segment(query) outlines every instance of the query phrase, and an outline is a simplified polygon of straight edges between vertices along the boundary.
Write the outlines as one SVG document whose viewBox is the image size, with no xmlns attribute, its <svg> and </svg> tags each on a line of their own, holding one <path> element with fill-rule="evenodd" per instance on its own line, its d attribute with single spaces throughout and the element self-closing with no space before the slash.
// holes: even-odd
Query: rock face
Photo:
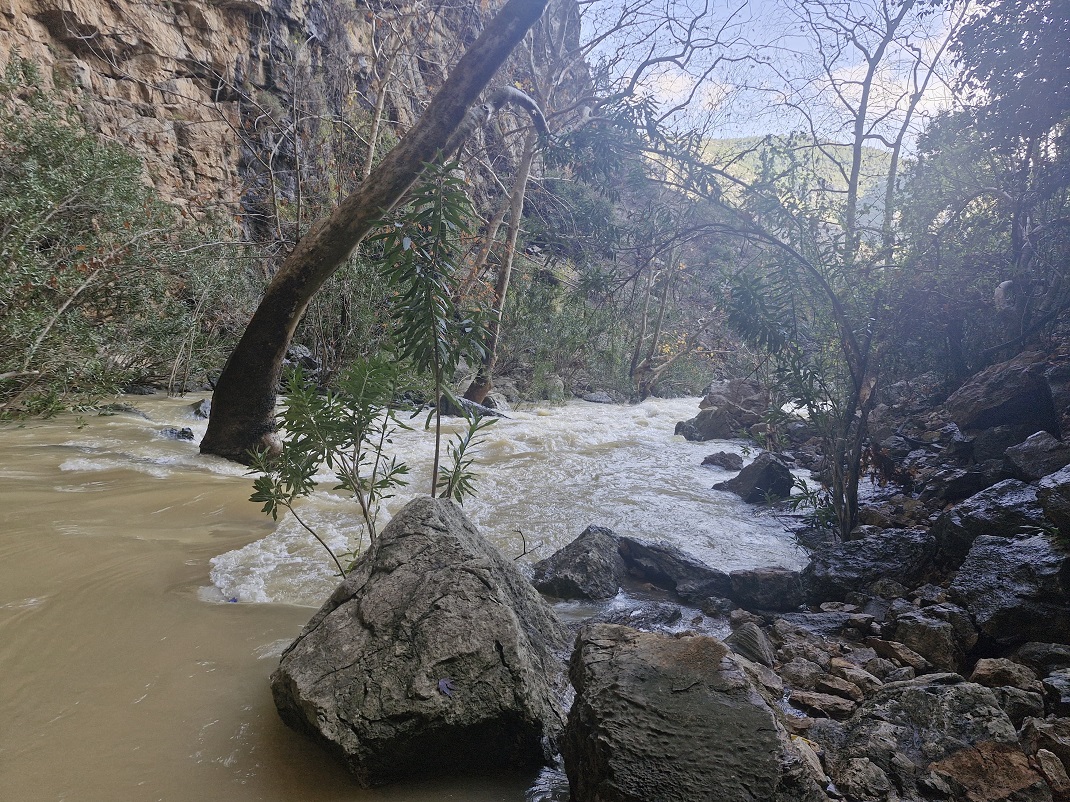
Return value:
<svg viewBox="0 0 1070 802">
<path fill-rule="evenodd" d="M 960 564 L 976 538 L 981 535 L 1012 537 L 1024 531 L 1034 530 L 1045 525 L 1044 513 L 1038 500 L 1036 487 L 1009 478 L 973 495 L 938 518 L 932 529 L 942 559 L 954 565 Z"/>
<path fill-rule="evenodd" d="M 271 683 L 276 705 L 284 722 L 322 742 L 342 758 L 360 783 L 369 787 L 411 775 L 493 770 L 504 767 L 534 767 L 548 760 L 547 743 L 556 737 L 565 722 L 558 695 L 563 667 L 554 654 L 565 650 L 568 634 L 517 569 L 485 541 L 451 501 L 425 498 L 410 503 L 389 525 L 284 654 Z"/>
<path fill-rule="evenodd" d="M 745 502 L 754 504 L 763 503 L 770 499 L 781 499 L 789 497 L 794 484 L 794 479 L 787 466 L 780 457 L 770 452 L 763 452 L 749 465 L 744 468 L 735 478 L 714 485 L 713 489 L 729 491 L 738 494 Z"/>
<path fill-rule="evenodd" d="M 627 568 L 618 551 L 618 537 L 608 528 L 591 525 L 570 544 L 534 565 L 534 585 L 539 592 L 564 599 L 608 599 L 616 595 L 627 573 Z"/>
<path fill-rule="evenodd" d="M 877 580 L 893 580 L 908 588 L 919 585 L 936 552 L 935 540 L 930 533 L 920 530 L 885 529 L 860 540 L 843 543 L 821 554 L 816 554 L 802 574 L 803 584 L 808 600 L 818 603 L 828 600 L 843 600 L 849 592 L 866 592 Z"/>
<path fill-rule="evenodd" d="M 902 799 L 945 799 L 993 802 L 1048 802 L 1052 794 L 1018 744 L 1016 729 L 1000 707 L 994 691 L 973 683 L 966 683 L 956 674 L 935 674 L 908 681 L 888 684 L 876 690 L 846 727 L 844 742 L 830 771 L 840 790 L 853 799 L 887 802 Z"/>
<path fill-rule="evenodd" d="M 705 396 L 700 403 L 700 413 L 694 418 L 677 424 L 674 434 L 682 434 L 687 440 L 698 441 L 735 438 L 755 424 L 759 423 L 768 406 L 769 400 L 768 396 L 758 383 L 748 379 L 733 379 L 721 382 L 716 382 L 707 387 Z"/>
<path fill-rule="evenodd" d="M 478 20 L 500 4 L 470 6 L 458 11 L 419 10 L 407 3 L 360 8 L 333 0 L 178 0 L 168 3 L 133 0 L 11 0 L 0 7 L 0 66 L 16 52 L 39 68 L 45 85 L 54 85 L 71 104 L 81 108 L 90 129 L 131 148 L 146 162 L 146 177 L 168 202 L 195 210 L 204 205 L 244 206 L 245 226 L 253 227 L 270 194 L 269 175 L 259 167 L 261 159 L 272 159 L 277 192 L 292 197 L 293 143 L 288 129 L 291 103 L 324 124 L 357 108 L 371 110 L 381 83 L 382 65 L 376 65 L 376 52 L 389 56 L 395 29 L 404 30 L 408 14 L 421 14 L 422 36 L 410 36 L 415 50 L 394 60 L 384 119 L 407 129 L 442 77 L 439 64 L 450 63 L 478 29 Z M 318 81 L 336 81 L 324 97 L 338 89 L 352 108 L 332 108 L 313 97 Z"/>
<path fill-rule="evenodd" d="M 574 802 L 740 802 L 802 800 L 825 800 L 807 764 L 791 746 L 772 713 L 740 667 L 726 656 L 727 648 L 717 639 L 690 635 L 675 638 L 640 632 L 622 626 L 596 625 L 582 629 L 570 666 L 570 675 L 577 692 L 561 747 Z"/>
<path fill-rule="evenodd" d="M 1047 534 L 1013 538 L 981 536 L 976 539 L 950 588 L 951 592 L 969 612 L 982 632 L 1000 644 L 1018 644 L 1028 641 L 1046 641 L 1070 643 L 1070 554 Z"/>
</svg>

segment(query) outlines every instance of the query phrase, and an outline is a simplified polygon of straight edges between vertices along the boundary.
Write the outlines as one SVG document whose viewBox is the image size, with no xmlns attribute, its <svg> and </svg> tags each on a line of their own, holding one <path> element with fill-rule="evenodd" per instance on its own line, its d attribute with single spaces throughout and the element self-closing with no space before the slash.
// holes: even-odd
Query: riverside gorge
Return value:
<svg viewBox="0 0 1070 802">
<path fill-rule="evenodd" d="M 0 800 L 338 800 L 534 802 L 1070 802 L 1070 47 L 1067 0 L 461 0 L 7 0 L 0 24 Z"/>
</svg>

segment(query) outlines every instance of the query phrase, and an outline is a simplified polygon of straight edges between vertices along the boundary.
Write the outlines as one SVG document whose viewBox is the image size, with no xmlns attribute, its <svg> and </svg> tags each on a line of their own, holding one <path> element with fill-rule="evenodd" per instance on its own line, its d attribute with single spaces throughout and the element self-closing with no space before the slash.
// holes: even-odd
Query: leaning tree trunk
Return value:
<svg viewBox="0 0 1070 802">
<path fill-rule="evenodd" d="M 264 296 L 216 384 L 211 420 L 199 450 L 246 463 L 252 451 L 265 448 L 276 451 L 279 446 L 275 435 L 274 414 L 281 363 L 297 325 L 309 302 L 321 286 L 344 262 L 381 216 L 400 200 L 420 174 L 424 166 L 437 157 L 451 155 L 471 131 L 496 108 L 494 100 L 470 109 L 490 80 L 543 11 L 548 0 L 509 0 L 455 67 L 416 125 L 373 171 L 361 188 L 343 200 L 329 217 L 318 223 L 300 240 L 269 285 Z M 515 102 L 515 97 L 499 93 L 499 102 Z"/>
</svg>

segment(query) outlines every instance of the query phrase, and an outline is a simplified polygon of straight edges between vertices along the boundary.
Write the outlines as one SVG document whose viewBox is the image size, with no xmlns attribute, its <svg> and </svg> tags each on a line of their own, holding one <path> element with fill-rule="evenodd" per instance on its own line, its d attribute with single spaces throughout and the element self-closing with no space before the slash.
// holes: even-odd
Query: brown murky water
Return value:
<svg viewBox="0 0 1070 802">
<path fill-rule="evenodd" d="M 100 800 L 344 800 L 512 802 L 522 801 L 533 777 L 443 780 L 362 791 L 320 750 L 283 726 L 275 715 L 266 681 L 280 653 L 334 584 L 326 557 L 287 520 L 275 525 L 247 501 L 251 481 L 238 466 L 197 454 L 196 445 L 159 436 L 165 426 L 204 427 L 187 415 L 189 399 L 123 398 L 149 415 L 84 416 L 0 428 L 0 800 Z M 799 562 L 790 540 L 770 521 L 756 520 L 741 503 L 708 490 L 718 474 L 694 467 L 711 444 L 696 446 L 671 437 L 673 422 L 694 413 L 693 402 L 661 402 L 623 410 L 583 405 L 555 411 L 527 411 L 500 425 L 484 452 L 493 465 L 470 515 L 507 553 L 519 550 L 518 527 L 543 557 L 593 522 L 648 536 L 674 539 L 724 567 Z M 329 496 L 309 506 L 308 515 L 340 546 L 353 531 L 351 501 Z M 419 467 L 431 448 L 418 432 L 401 445 Z M 393 512 L 412 496 L 392 500 Z"/>
</svg>

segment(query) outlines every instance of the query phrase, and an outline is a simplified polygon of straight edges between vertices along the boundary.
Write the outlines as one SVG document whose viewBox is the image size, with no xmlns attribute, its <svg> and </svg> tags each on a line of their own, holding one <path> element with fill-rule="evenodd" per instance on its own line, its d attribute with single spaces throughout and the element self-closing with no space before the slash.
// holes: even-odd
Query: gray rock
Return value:
<svg viewBox="0 0 1070 802">
<path fill-rule="evenodd" d="M 752 426 L 760 422 L 762 415 L 767 411 L 769 400 L 768 395 L 758 383 L 748 379 L 734 379 L 722 382 L 716 382 L 707 387 L 705 395 L 699 406 L 701 411 L 694 419 L 678 423 L 674 432 L 692 441 L 704 441 L 714 439 L 730 439 L 738 437 Z"/>
<path fill-rule="evenodd" d="M 1070 555 L 1047 534 L 1037 534 L 1028 537 L 1012 538 L 981 536 L 976 539 L 950 588 L 952 595 L 968 610 L 983 633 L 1000 644 L 1010 645 L 1032 640 L 1047 640 L 1070 644 Z"/>
<path fill-rule="evenodd" d="M 212 402 L 210 397 L 193 403 L 188 406 L 190 413 L 194 418 L 203 419 L 210 419 Z"/>
<path fill-rule="evenodd" d="M 542 593 L 564 599 L 607 599 L 615 596 L 627 574 L 626 566 L 618 551 L 618 538 L 610 529 L 593 525 L 588 527 L 571 543 L 534 566 L 534 586 Z"/>
<path fill-rule="evenodd" d="M 477 403 L 462 397 L 458 397 L 454 400 L 443 394 L 440 403 L 440 407 L 443 415 L 458 417 L 485 417 L 508 418 L 501 409 Z"/>
<path fill-rule="evenodd" d="M 565 400 L 565 385 L 564 381 L 560 376 L 554 375 L 550 375 L 545 378 L 544 399 L 554 403 L 563 403 Z"/>
<path fill-rule="evenodd" d="M 797 609 L 805 600 L 799 572 L 778 566 L 770 566 L 751 569 L 741 569 L 729 572 L 732 600 L 744 607 L 750 609 L 777 611 L 789 611 Z"/>
<path fill-rule="evenodd" d="M 1063 717 L 1070 716 L 1070 669 L 1057 669 L 1044 678 L 1042 682 L 1044 690 L 1045 699 L 1048 708 L 1054 715 Z"/>
<path fill-rule="evenodd" d="M 745 672 L 727 656 L 727 648 L 717 639 L 699 636 L 667 637 L 609 625 L 595 625 L 582 629 L 570 666 L 570 675 L 577 694 L 561 746 L 573 802 L 731 802 L 824 800 L 810 764 L 796 750 Z"/>
<path fill-rule="evenodd" d="M 607 393 L 603 391 L 595 391 L 583 395 L 582 400 L 592 403 L 609 404 L 615 403 L 614 399 Z"/>
<path fill-rule="evenodd" d="M 1037 497 L 1045 515 L 1059 530 L 1065 536 L 1070 537 L 1070 467 L 1066 467 L 1042 478 L 1038 484 Z"/>
<path fill-rule="evenodd" d="M 940 516 L 932 528 L 941 559 L 952 565 L 960 564 L 976 538 L 981 535 L 1013 537 L 1027 530 L 1033 530 L 1045 524 L 1044 514 L 1037 497 L 1037 488 L 1017 480 L 1009 479 L 981 491 Z"/>
<path fill-rule="evenodd" d="M 619 537 L 619 552 L 632 576 L 676 593 L 686 600 L 698 603 L 711 597 L 729 598 L 731 591 L 731 582 L 727 573 L 711 567 L 669 543 L 649 541 L 628 537 Z"/>
<path fill-rule="evenodd" d="M 860 540 L 846 542 L 814 556 L 802 574 L 803 587 L 808 600 L 815 603 L 831 600 L 844 600 L 849 593 L 865 592 L 879 580 L 893 580 L 908 588 L 917 586 L 925 577 L 936 551 L 936 543 L 932 535 L 923 530 L 905 529 L 888 529 Z"/>
<path fill-rule="evenodd" d="M 745 502 L 754 504 L 765 503 L 771 499 L 781 499 L 789 497 L 794 486 L 794 478 L 784 461 L 778 456 L 770 452 L 763 452 L 751 464 L 747 466 L 733 479 L 715 484 L 712 489 L 732 492 L 740 496 Z"/>
<path fill-rule="evenodd" d="M 941 671 L 958 672 L 964 663 L 966 656 L 978 641 L 978 634 L 966 611 L 952 603 L 944 603 L 913 610 L 897 617 L 894 632 L 894 640 L 900 642 L 919 654 Z"/>
<path fill-rule="evenodd" d="M 1051 799 L 1049 788 L 1032 768 L 1018 744 L 1016 730 L 991 689 L 963 681 L 957 674 L 935 674 L 908 681 L 889 684 L 875 690 L 847 725 L 844 746 L 828 756 L 829 772 L 839 787 L 869 788 L 861 799 L 878 800 L 950 798 L 957 800 L 999 800 L 1029 802 L 1046 802 Z M 859 767 L 858 760 L 868 761 L 868 766 Z"/>
<path fill-rule="evenodd" d="M 647 632 L 675 633 L 679 628 L 683 618 L 681 607 L 677 604 L 665 602 L 637 601 L 634 606 L 624 607 L 614 607 L 592 616 L 586 623 L 616 624 Z"/>
<path fill-rule="evenodd" d="M 1043 717 L 1045 712 L 1045 703 L 1044 696 L 1038 692 L 1026 691 L 1016 687 L 1002 686 L 994 689 L 1001 707 L 1008 716 L 1016 728 L 1020 728 L 1027 719 L 1034 717 Z"/>
<path fill-rule="evenodd" d="M 165 439 L 180 441 L 193 441 L 195 438 L 194 432 L 188 427 L 177 428 L 175 427 L 167 427 L 158 432 L 159 436 Z"/>
<path fill-rule="evenodd" d="M 1027 482 L 1032 482 L 1053 473 L 1070 464 L 1070 446 L 1045 431 L 1041 431 L 1027 438 L 1024 442 L 1006 449 L 1005 457 L 1016 477 Z"/>
<path fill-rule="evenodd" d="M 361 785 L 377 785 L 414 775 L 494 770 L 506 767 L 533 768 L 549 760 L 548 745 L 565 723 L 560 700 L 562 666 L 555 655 L 565 650 L 569 634 L 519 571 L 479 534 L 456 505 L 447 500 L 423 498 L 411 502 L 389 524 L 285 653 L 270 685 L 283 722 L 321 742 L 342 759 Z"/>
<path fill-rule="evenodd" d="M 748 659 L 771 668 L 775 661 L 775 654 L 771 643 L 763 631 L 756 624 L 748 622 L 736 629 L 725 639 L 725 643 L 735 652 Z"/>
<path fill-rule="evenodd" d="M 1035 642 L 1027 642 L 1018 648 L 1015 654 L 1015 659 L 1031 668 L 1039 674 L 1044 675 L 1055 669 L 1062 668 L 1070 668 L 1070 645 L 1059 643 Z"/>
<path fill-rule="evenodd" d="M 738 471 L 742 469 L 744 464 L 743 457 L 739 454 L 731 452 L 720 451 L 707 455 L 702 461 L 701 465 L 709 465 L 722 468 L 731 471 Z"/>
</svg>

